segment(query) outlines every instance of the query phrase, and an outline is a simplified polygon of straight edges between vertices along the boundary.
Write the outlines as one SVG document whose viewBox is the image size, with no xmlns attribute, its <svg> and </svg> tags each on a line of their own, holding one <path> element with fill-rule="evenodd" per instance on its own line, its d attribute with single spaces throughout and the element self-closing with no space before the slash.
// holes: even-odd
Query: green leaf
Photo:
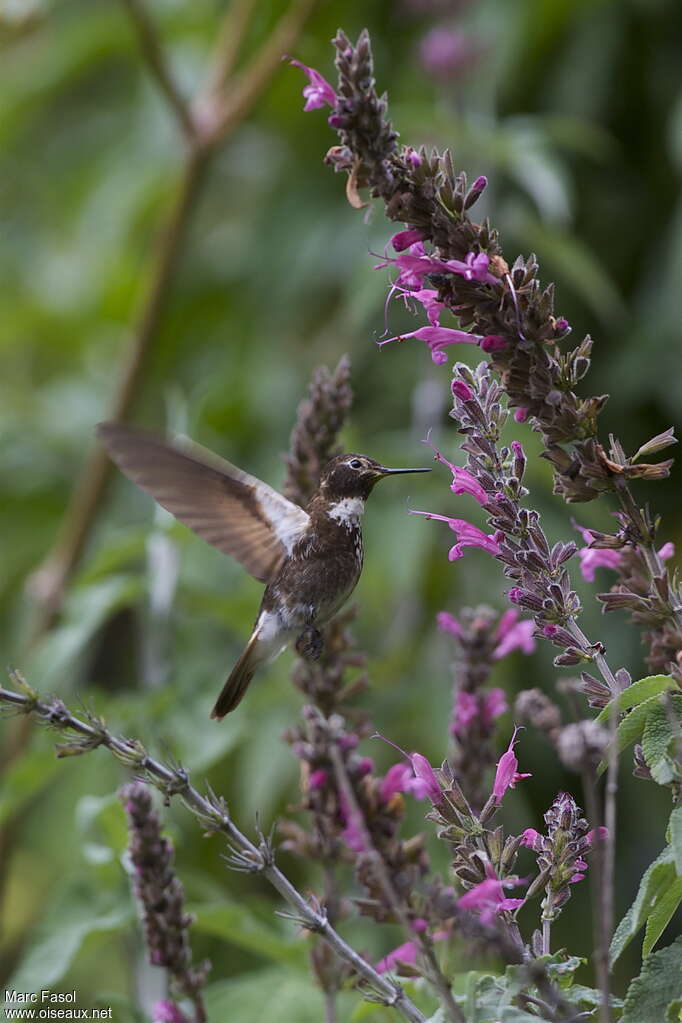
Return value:
<svg viewBox="0 0 682 1023">
<path fill-rule="evenodd" d="M 636 898 L 618 926 L 612 940 L 610 950 L 610 960 L 613 965 L 634 936 L 645 923 L 656 904 L 661 900 L 676 877 L 672 847 L 667 846 L 656 860 L 652 862 L 643 875 Z"/>
<path fill-rule="evenodd" d="M 34 934 L 24 958 L 6 986 L 8 990 L 12 989 L 24 992 L 33 992 L 56 984 L 63 978 L 86 939 L 97 934 L 119 930 L 130 921 L 133 915 L 132 904 L 128 901 L 122 903 L 80 882 L 69 882 L 63 886 Z"/>
<path fill-rule="evenodd" d="M 670 754 L 671 746 L 679 737 L 682 718 L 682 696 L 668 696 L 664 703 L 659 701 L 647 716 L 642 741 L 642 749 L 645 761 L 655 781 L 662 785 L 668 785 L 678 777 L 679 769 L 676 758 Z"/>
<path fill-rule="evenodd" d="M 682 806 L 674 808 L 670 817 L 666 836 L 671 843 L 674 855 L 676 871 L 678 876 L 682 876 Z"/>
<path fill-rule="evenodd" d="M 682 1020 L 682 998 L 677 998 L 669 1004 L 666 1011 L 665 1023 L 680 1023 Z"/>
<path fill-rule="evenodd" d="M 611 709 L 615 703 L 620 711 L 628 710 L 667 690 L 677 689 L 677 685 L 671 676 L 661 675 L 656 675 L 643 678 L 633 683 L 620 693 L 615 701 L 610 701 L 599 714 L 596 720 L 600 723 L 608 721 Z"/>
<path fill-rule="evenodd" d="M 627 993 L 621 1023 L 655 1023 L 665 1020 L 670 1003 L 679 998 L 682 984 L 682 935 L 671 945 L 654 953 L 645 960 L 640 975 L 632 981 Z"/>
<path fill-rule="evenodd" d="M 659 705 L 660 695 L 648 698 L 628 712 L 618 726 L 616 737 L 616 745 L 619 754 L 630 745 L 641 738 L 649 714 Z M 603 773 L 607 765 L 607 760 L 602 760 L 598 767 L 598 774 Z"/>
<path fill-rule="evenodd" d="M 307 973 L 292 971 L 288 968 L 273 967 L 247 973 L 237 978 L 213 983 L 206 988 L 205 997 L 208 1019 L 214 1021 L 233 1020 L 237 1023 L 261 1023 L 265 1020 L 290 1020 L 299 1023 L 318 1023 L 324 1016 L 323 995 Z M 347 1018 L 351 1006 L 355 1003 L 357 996 L 341 992 L 339 999 L 339 1018 Z"/>
<path fill-rule="evenodd" d="M 213 903 L 201 906 L 193 905 L 189 911 L 195 916 L 194 929 L 210 934 L 230 943 L 279 963 L 299 966 L 303 969 L 307 968 L 307 949 L 304 940 L 293 941 L 290 934 L 280 933 L 262 921 L 246 905 L 224 901 L 217 905 Z"/>
<path fill-rule="evenodd" d="M 682 900 L 682 877 L 677 877 L 670 886 L 663 891 L 652 908 L 647 920 L 642 952 L 643 956 L 647 957 L 667 926 Z"/>
<path fill-rule="evenodd" d="M 30 799 L 42 791 L 61 767 L 52 748 L 36 748 L 27 753 L 12 766 L 12 770 L 6 773 L 0 785 L 0 826 Z"/>
<path fill-rule="evenodd" d="M 566 989 L 572 985 L 574 974 L 581 966 L 586 964 L 587 960 L 585 958 L 576 956 L 568 956 L 564 950 L 553 955 L 540 957 L 539 962 L 544 963 L 548 974 L 562 989 Z"/>
<path fill-rule="evenodd" d="M 569 990 L 567 996 L 572 1005 L 574 1005 L 582 1010 L 601 1007 L 602 1003 L 602 991 L 579 984 L 572 984 Z M 609 1000 L 611 1005 L 614 1009 L 620 1009 L 623 1005 L 623 1001 L 615 996 L 610 994 Z"/>
</svg>

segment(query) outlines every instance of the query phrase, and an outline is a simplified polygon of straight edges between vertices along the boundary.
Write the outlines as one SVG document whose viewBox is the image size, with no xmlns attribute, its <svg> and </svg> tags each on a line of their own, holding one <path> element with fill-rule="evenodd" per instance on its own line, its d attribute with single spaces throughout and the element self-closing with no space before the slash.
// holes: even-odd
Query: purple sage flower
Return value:
<svg viewBox="0 0 682 1023">
<path fill-rule="evenodd" d="M 533 776 L 529 773 L 518 773 L 518 761 L 514 751 L 514 747 L 517 741 L 516 737 L 519 729 L 517 725 L 514 731 L 508 747 L 498 762 L 493 788 L 493 798 L 498 805 L 509 788 L 514 788 L 517 781 Z"/>
<path fill-rule="evenodd" d="M 416 243 L 423 241 L 423 233 L 418 229 L 407 229 L 393 235 L 389 242 L 395 251 L 401 253 Z"/>
<path fill-rule="evenodd" d="M 152 1017 L 153 1023 L 187 1023 L 187 1018 L 173 1001 L 167 999 L 157 1001 L 154 1005 L 152 1011 Z"/>
<path fill-rule="evenodd" d="M 448 467 L 453 475 L 453 481 L 450 488 L 453 493 L 458 496 L 467 493 L 471 495 L 484 508 L 490 497 L 480 484 L 470 472 L 454 464 L 444 457 L 440 451 L 427 438 L 424 442 L 434 452 L 435 460 Z"/>
<path fill-rule="evenodd" d="M 303 88 L 303 95 L 306 100 L 303 110 L 307 112 L 327 105 L 334 109 L 338 101 L 337 94 L 333 88 L 319 72 L 292 58 L 288 63 L 301 69 L 308 78 L 310 83 Z"/>
<path fill-rule="evenodd" d="M 535 626 L 532 620 L 518 620 L 519 616 L 515 609 L 509 609 L 502 616 L 498 625 L 497 636 L 498 643 L 493 653 L 493 658 L 498 661 L 513 651 L 519 649 L 526 654 L 532 654 L 536 647 L 536 642 L 533 636 Z"/>
<path fill-rule="evenodd" d="M 489 535 L 467 521 L 448 517 L 439 514 L 409 509 L 410 514 L 418 514 L 427 518 L 446 522 L 457 537 L 457 543 L 449 550 L 448 559 L 452 561 L 457 560 L 463 557 L 463 547 L 477 547 L 486 551 L 494 556 L 499 555 L 500 551 L 496 533 Z"/>
<path fill-rule="evenodd" d="M 457 900 L 459 908 L 474 912 L 478 915 L 481 922 L 488 925 L 492 924 L 499 913 L 507 911 L 512 912 L 524 904 L 524 899 L 505 897 L 504 888 L 515 887 L 526 883 L 521 879 L 511 878 L 503 881 L 494 876 L 487 878 L 473 887 Z"/>
<path fill-rule="evenodd" d="M 463 631 L 461 623 L 450 613 L 446 611 L 442 611 L 437 614 L 437 624 L 439 629 L 452 635 L 459 639 L 463 637 Z"/>
<path fill-rule="evenodd" d="M 471 66 L 478 59 L 480 50 L 464 32 L 443 25 L 432 28 L 422 39 L 418 49 L 420 61 L 425 71 L 434 77 L 446 81 L 456 77 Z"/>
<path fill-rule="evenodd" d="M 467 344 L 476 345 L 483 340 L 482 336 L 451 328 L 428 326 L 377 342 L 379 347 L 395 341 L 401 341 L 413 338 L 424 341 L 431 352 L 432 361 L 439 366 L 449 361 L 444 349 L 454 344 Z"/>
</svg>

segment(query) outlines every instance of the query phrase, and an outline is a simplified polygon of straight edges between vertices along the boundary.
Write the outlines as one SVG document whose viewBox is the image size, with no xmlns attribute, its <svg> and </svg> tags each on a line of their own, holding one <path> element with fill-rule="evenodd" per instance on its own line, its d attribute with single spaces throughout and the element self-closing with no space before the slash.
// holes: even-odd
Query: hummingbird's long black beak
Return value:
<svg viewBox="0 0 682 1023">
<path fill-rule="evenodd" d="M 423 473 L 432 471 L 430 467 L 426 468 L 390 468 L 382 466 L 378 468 L 382 476 L 402 474 Z"/>
</svg>

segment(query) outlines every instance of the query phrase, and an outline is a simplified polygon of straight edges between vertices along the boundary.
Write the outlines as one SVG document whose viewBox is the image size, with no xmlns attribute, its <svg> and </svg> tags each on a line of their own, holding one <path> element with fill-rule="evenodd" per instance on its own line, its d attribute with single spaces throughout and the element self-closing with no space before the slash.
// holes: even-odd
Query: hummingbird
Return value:
<svg viewBox="0 0 682 1023">
<path fill-rule="evenodd" d="M 223 687 L 210 716 L 220 720 L 239 705 L 257 669 L 280 654 L 293 641 L 299 654 L 316 660 L 324 649 L 320 629 L 340 610 L 356 586 L 363 566 L 362 517 L 366 501 L 377 482 L 386 477 L 431 471 L 427 468 L 387 468 L 369 456 L 353 453 L 337 455 L 324 467 L 319 485 L 305 509 L 288 500 L 276 490 L 200 445 L 183 438 L 171 443 L 151 433 L 115 423 L 100 423 L 96 432 L 110 456 L 124 474 L 207 542 L 237 559 L 248 572 L 267 585 L 250 638 Z"/>
</svg>

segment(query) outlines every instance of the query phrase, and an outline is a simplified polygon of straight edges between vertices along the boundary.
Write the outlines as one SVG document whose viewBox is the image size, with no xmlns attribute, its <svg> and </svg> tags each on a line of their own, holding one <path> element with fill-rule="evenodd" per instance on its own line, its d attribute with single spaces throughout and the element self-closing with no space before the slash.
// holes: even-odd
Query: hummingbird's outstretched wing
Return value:
<svg viewBox="0 0 682 1023">
<path fill-rule="evenodd" d="M 115 423 L 102 423 L 97 428 L 99 437 L 112 459 L 126 476 L 205 540 L 236 559 L 258 580 L 268 582 L 307 527 L 310 520 L 307 513 L 266 484 L 204 448 L 184 439 L 172 444 L 152 434 Z"/>
</svg>

